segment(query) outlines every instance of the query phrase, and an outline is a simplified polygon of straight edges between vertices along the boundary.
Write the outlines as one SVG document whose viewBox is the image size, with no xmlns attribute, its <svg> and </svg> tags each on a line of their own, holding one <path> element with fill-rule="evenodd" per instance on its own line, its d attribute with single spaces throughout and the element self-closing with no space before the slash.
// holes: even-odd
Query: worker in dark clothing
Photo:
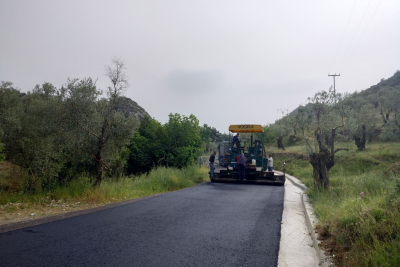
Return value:
<svg viewBox="0 0 400 267">
<path fill-rule="evenodd" d="M 245 177 L 245 167 L 246 161 L 245 157 L 243 153 L 242 153 L 236 157 L 236 159 L 238 163 L 238 169 L 239 179 L 240 181 L 244 181 Z"/>
<path fill-rule="evenodd" d="M 214 165 L 216 152 L 215 150 L 212 155 L 211 155 L 209 159 L 210 173 L 210 178 L 213 179 L 214 177 L 214 173 L 215 167 Z"/>
<path fill-rule="evenodd" d="M 240 147 L 239 133 L 237 133 L 233 138 L 233 146 L 236 147 Z"/>
</svg>

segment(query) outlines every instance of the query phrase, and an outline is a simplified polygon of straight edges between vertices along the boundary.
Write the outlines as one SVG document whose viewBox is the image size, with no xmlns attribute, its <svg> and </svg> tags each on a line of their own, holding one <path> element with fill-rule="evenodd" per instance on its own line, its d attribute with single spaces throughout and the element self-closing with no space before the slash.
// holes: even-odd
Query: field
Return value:
<svg viewBox="0 0 400 267">
<path fill-rule="evenodd" d="M 338 266 L 400 266 L 400 147 L 400 143 L 367 143 L 367 150 L 358 152 L 353 144 L 349 146 L 350 152 L 342 151 L 336 154 L 336 164 L 330 171 L 330 189 L 319 192 L 314 190 L 311 165 L 304 159 L 299 156 L 288 156 L 275 148 L 270 151 L 275 153 L 274 167 L 281 170 L 283 160 L 286 160 L 286 170 L 308 186 L 307 193 L 310 197 L 316 214 L 320 220 L 318 230 L 322 241 L 322 245 L 335 259 Z M 285 153 L 296 152 L 300 155 L 306 151 L 302 145 L 287 147 Z"/>
</svg>

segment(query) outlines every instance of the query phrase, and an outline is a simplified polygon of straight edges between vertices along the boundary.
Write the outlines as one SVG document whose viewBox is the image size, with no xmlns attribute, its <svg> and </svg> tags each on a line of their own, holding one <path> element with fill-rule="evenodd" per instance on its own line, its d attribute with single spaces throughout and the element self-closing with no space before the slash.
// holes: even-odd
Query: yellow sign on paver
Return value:
<svg viewBox="0 0 400 267">
<path fill-rule="evenodd" d="M 246 124 L 242 124 L 244 125 L 230 125 L 229 127 L 229 131 L 235 133 L 258 133 L 263 132 L 263 129 L 262 125 Z"/>
</svg>

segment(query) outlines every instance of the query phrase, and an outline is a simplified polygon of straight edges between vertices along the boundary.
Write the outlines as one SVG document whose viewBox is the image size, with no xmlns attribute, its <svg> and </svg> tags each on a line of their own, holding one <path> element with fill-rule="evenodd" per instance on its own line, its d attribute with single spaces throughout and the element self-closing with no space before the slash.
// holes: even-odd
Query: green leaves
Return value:
<svg viewBox="0 0 400 267">
<path fill-rule="evenodd" d="M 59 119 L 61 103 L 60 98 L 56 95 L 57 91 L 51 84 L 46 83 L 41 86 L 37 85 L 33 91 L 26 94 L 22 94 L 17 90 L 3 83 L 0 91 L 2 101 L 8 102 L 1 104 L 0 119 L 0 123 L 2 130 L 7 156 L 11 161 L 27 170 L 30 175 L 28 190 L 32 189 L 36 186 L 42 187 L 47 186 L 54 181 L 65 162 L 63 151 L 62 133 Z"/>
<path fill-rule="evenodd" d="M 269 125 L 265 125 L 264 127 L 263 125 L 264 135 L 264 144 L 269 148 L 276 140 L 275 132 L 274 132 L 273 128 Z"/>
<path fill-rule="evenodd" d="M 30 92 L 23 94 L 13 87 L 11 83 L 2 82 L 0 89 L 0 138 L 4 143 L 4 150 L 7 156 L 12 162 L 28 171 L 30 178 L 27 190 L 49 187 L 72 178 L 83 172 L 95 172 L 99 166 L 102 173 L 105 168 L 113 175 L 121 175 L 124 170 L 124 166 L 128 154 L 126 150 L 135 127 L 136 119 L 132 116 L 127 116 L 116 109 L 116 102 L 114 98 L 98 98 L 101 94 L 92 79 L 86 78 L 81 80 L 75 79 L 70 80 L 59 90 L 49 83 L 38 85 Z"/>
<path fill-rule="evenodd" d="M 169 120 L 166 124 L 162 125 L 154 119 L 146 118 L 142 121 L 137 132 L 131 140 L 130 148 L 130 153 L 128 161 L 128 173 L 135 173 L 147 172 L 156 166 L 165 166 L 181 168 L 187 166 L 195 160 L 196 160 L 201 150 L 202 142 L 199 132 L 200 127 L 197 119 L 193 114 L 188 117 L 177 114 L 169 114 Z"/>
</svg>

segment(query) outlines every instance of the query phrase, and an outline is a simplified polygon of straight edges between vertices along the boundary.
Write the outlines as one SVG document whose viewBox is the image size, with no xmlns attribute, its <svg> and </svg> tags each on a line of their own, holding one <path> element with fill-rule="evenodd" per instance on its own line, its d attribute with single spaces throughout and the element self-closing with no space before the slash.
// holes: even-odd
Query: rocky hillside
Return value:
<svg viewBox="0 0 400 267">
<path fill-rule="evenodd" d="M 135 117 L 140 121 L 146 116 L 151 117 L 146 111 L 145 109 L 144 109 L 131 99 L 126 97 L 119 97 L 118 102 L 116 110 L 124 113 L 126 117 L 130 116 L 134 116 Z"/>
</svg>

